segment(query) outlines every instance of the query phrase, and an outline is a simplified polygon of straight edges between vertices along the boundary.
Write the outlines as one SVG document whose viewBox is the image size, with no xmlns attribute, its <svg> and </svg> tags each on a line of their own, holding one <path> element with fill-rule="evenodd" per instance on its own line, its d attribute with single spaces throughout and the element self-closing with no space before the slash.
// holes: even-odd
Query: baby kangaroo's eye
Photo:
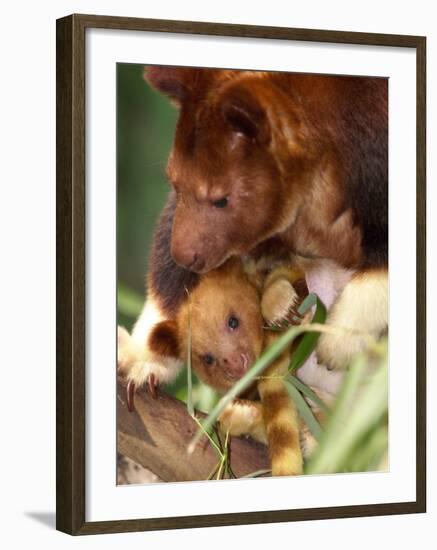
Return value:
<svg viewBox="0 0 437 550">
<path fill-rule="evenodd" d="M 227 321 L 228 327 L 232 330 L 233 330 L 237 329 L 240 323 L 238 318 L 236 316 L 232 315 L 228 318 L 228 323 Z"/>
<path fill-rule="evenodd" d="M 223 198 L 216 200 L 212 202 L 212 205 L 217 208 L 225 208 L 228 204 L 228 198 L 224 197 Z"/>
<path fill-rule="evenodd" d="M 207 365 L 210 366 L 215 363 L 215 358 L 212 354 L 206 353 L 208 354 L 204 354 L 202 357 L 203 362 Z"/>
</svg>

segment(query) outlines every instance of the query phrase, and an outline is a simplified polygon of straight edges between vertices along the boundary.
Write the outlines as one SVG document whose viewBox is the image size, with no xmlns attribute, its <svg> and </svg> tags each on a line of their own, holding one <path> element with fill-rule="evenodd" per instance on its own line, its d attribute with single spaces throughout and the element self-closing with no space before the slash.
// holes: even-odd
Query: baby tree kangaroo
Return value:
<svg viewBox="0 0 437 550">
<path fill-rule="evenodd" d="M 223 393 L 230 389 L 247 371 L 265 349 L 277 339 L 277 332 L 263 330 L 264 322 L 275 323 L 287 317 L 297 304 L 299 298 L 293 284 L 302 279 L 302 274 L 296 269 L 283 265 L 272 270 L 266 277 L 255 271 L 246 272 L 240 259 L 230 259 L 222 266 L 204 275 L 180 308 L 175 320 L 166 320 L 156 324 L 150 336 L 149 343 L 156 352 L 165 357 L 165 364 L 180 364 L 187 360 L 188 350 L 188 334 L 190 330 L 192 367 L 204 383 Z M 226 408 L 220 419 L 221 428 L 233 435 L 249 434 L 258 440 L 268 443 L 273 475 L 294 475 L 302 473 L 302 455 L 299 438 L 299 421 L 295 406 L 288 394 L 281 377 L 286 375 L 290 361 L 290 351 L 288 348 L 268 367 L 253 389 L 258 391 L 261 403 L 239 398 Z M 129 334 L 120 332 L 122 353 L 129 355 Z M 133 398 L 132 393 L 129 397 L 129 407 Z"/>
</svg>

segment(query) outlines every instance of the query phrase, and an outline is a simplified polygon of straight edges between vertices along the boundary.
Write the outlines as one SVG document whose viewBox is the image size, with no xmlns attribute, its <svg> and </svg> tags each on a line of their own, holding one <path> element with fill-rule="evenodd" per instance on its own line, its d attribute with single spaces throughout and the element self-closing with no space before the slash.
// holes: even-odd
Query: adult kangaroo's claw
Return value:
<svg viewBox="0 0 437 550">
<path fill-rule="evenodd" d="M 150 393 L 153 398 L 157 398 L 157 391 L 158 381 L 154 374 L 152 373 L 151 373 L 148 378 L 147 382 Z"/>
<path fill-rule="evenodd" d="M 134 408 L 134 398 L 136 389 L 135 387 L 135 383 L 131 380 L 130 380 L 127 385 L 126 391 L 127 403 L 127 407 L 129 411 L 129 412 L 133 412 Z"/>
</svg>

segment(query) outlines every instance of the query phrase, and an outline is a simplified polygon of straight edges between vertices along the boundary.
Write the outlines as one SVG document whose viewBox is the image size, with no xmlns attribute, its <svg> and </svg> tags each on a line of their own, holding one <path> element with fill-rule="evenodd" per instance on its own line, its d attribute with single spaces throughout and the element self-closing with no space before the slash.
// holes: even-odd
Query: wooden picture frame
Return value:
<svg viewBox="0 0 437 550">
<path fill-rule="evenodd" d="M 426 238 L 426 38 L 418 36 L 411 36 L 210 23 L 159 20 L 87 15 L 71 15 L 57 21 L 57 201 L 57 449 L 57 529 L 71 535 L 263 523 L 414 513 L 426 512 L 426 335 L 425 284 Z M 86 258 L 85 210 L 86 206 L 85 170 L 86 159 L 85 138 L 85 32 L 90 28 L 251 38 L 381 46 L 413 49 L 416 53 L 417 117 L 416 195 L 417 199 L 417 322 L 416 499 L 409 502 L 254 512 L 91 522 L 86 521 L 85 446 L 86 406 L 85 400 Z"/>
</svg>

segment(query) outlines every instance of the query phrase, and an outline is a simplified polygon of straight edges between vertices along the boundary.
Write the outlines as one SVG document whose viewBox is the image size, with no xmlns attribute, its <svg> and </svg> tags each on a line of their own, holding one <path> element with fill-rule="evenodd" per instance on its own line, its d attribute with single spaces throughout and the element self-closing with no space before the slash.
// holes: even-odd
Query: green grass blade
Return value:
<svg viewBox="0 0 437 550">
<path fill-rule="evenodd" d="M 240 478 L 240 479 L 251 478 L 263 477 L 264 476 L 271 475 L 271 470 L 267 469 L 263 469 L 265 470 L 259 470 L 245 475 Z"/>
<path fill-rule="evenodd" d="M 366 367 L 366 359 L 362 356 L 358 356 L 354 360 L 343 381 L 332 415 L 325 428 L 324 437 L 307 464 L 306 473 L 332 473 L 340 470 L 340 457 L 336 449 L 336 442 L 339 434 L 347 423 L 348 417 L 356 399 L 358 390 L 362 381 L 364 372 Z"/>
<path fill-rule="evenodd" d="M 311 410 L 309 406 L 297 388 L 291 383 L 287 380 L 284 380 L 284 383 L 291 399 L 292 399 L 296 406 L 301 417 L 307 425 L 310 430 L 313 434 L 316 439 L 319 440 L 321 436 L 322 432 L 321 428 L 317 420 Z"/>
<path fill-rule="evenodd" d="M 285 379 L 292 383 L 305 397 L 309 399 L 313 402 L 322 410 L 326 413 L 330 414 L 330 409 L 319 397 L 310 387 L 305 384 L 295 376 L 291 375 Z"/>
<path fill-rule="evenodd" d="M 217 437 L 216 433 L 213 431 L 211 434 L 205 431 L 201 422 L 195 415 L 193 415 L 193 419 L 197 424 L 201 433 L 201 435 L 204 435 L 208 440 L 212 447 L 215 451 L 220 461 L 223 457 L 223 452 L 221 448 L 220 449 L 220 444 L 216 441 Z"/>
<path fill-rule="evenodd" d="M 187 409 L 190 416 L 194 416 L 194 411 L 192 389 L 193 389 L 192 374 L 191 339 L 192 334 L 191 327 L 191 316 L 189 315 L 188 335 L 187 344 Z"/>
<path fill-rule="evenodd" d="M 388 389 L 387 355 L 385 351 L 380 359 L 380 365 L 367 377 L 369 358 L 363 354 L 356 357 L 345 377 L 334 409 L 326 427 L 319 446 L 307 464 L 306 473 L 333 473 L 341 471 L 349 471 L 348 457 L 361 445 L 364 449 L 372 430 L 386 420 L 388 402 L 387 398 Z"/>
<path fill-rule="evenodd" d="M 388 441 L 388 427 L 385 422 L 379 422 L 376 426 L 371 428 L 368 436 L 361 441 L 356 447 L 347 459 L 347 470 L 350 472 L 357 472 L 370 471 L 378 469 L 382 459 L 387 451 Z"/>
</svg>

